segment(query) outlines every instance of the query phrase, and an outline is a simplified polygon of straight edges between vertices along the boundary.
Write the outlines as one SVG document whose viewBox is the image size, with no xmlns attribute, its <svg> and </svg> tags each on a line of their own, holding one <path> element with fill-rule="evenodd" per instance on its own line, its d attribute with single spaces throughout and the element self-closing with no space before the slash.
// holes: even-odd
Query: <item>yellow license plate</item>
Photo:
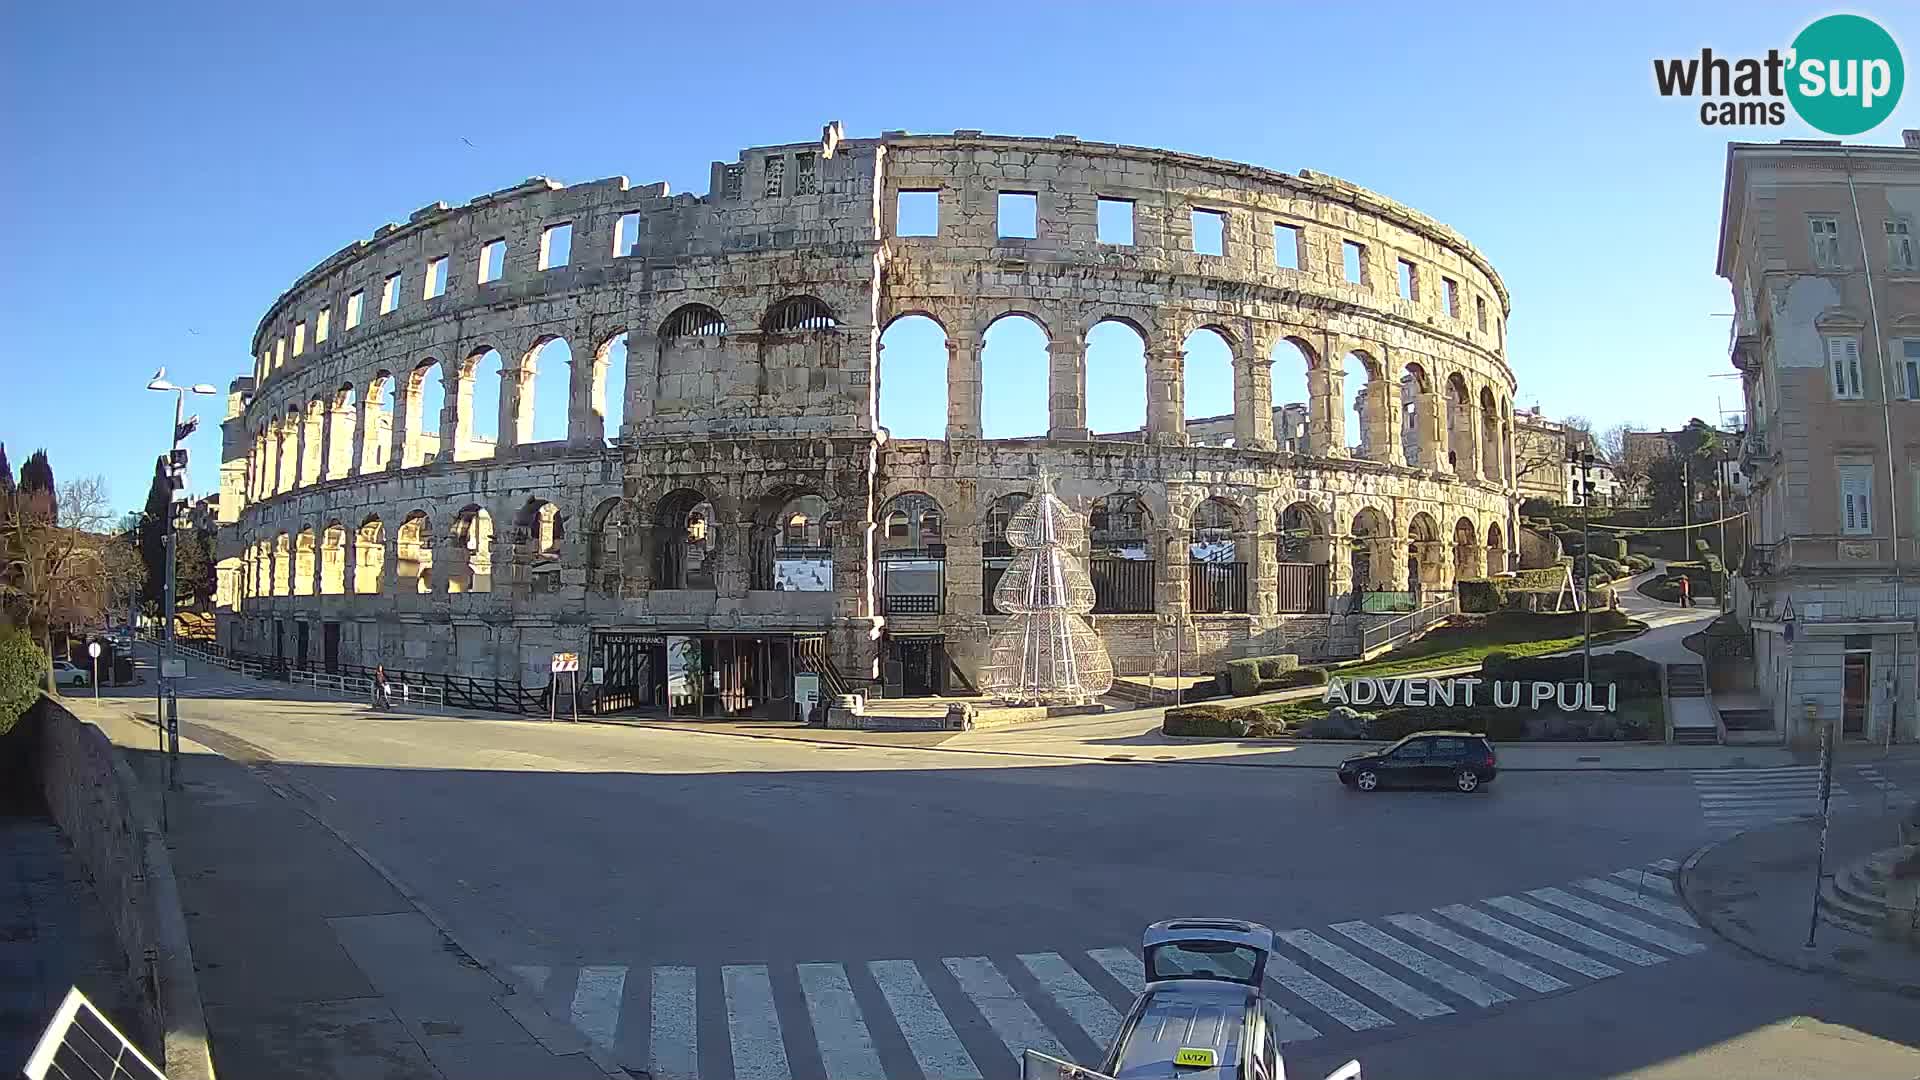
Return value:
<svg viewBox="0 0 1920 1080">
<path fill-rule="evenodd" d="M 1210 1068 L 1215 1066 L 1216 1062 L 1215 1050 L 1206 1048 L 1181 1048 L 1176 1051 L 1173 1062 L 1176 1066 L 1200 1068 Z"/>
</svg>

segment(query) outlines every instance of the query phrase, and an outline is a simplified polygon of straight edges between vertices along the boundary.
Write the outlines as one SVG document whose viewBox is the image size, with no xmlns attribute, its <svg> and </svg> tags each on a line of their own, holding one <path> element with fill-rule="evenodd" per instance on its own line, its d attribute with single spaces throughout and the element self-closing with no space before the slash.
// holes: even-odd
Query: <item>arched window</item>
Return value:
<svg viewBox="0 0 1920 1080">
<path fill-rule="evenodd" d="M 447 592 L 452 593 L 469 592 L 484 593 L 491 592 L 492 579 L 494 530 L 490 514 L 478 505 L 470 504 L 459 513 L 453 525 L 454 537 L 466 551 L 466 566 L 450 567 L 447 575 Z"/>
<path fill-rule="evenodd" d="M 320 576 L 320 593 L 327 595 L 339 595 L 345 592 L 345 573 L 347 553 L 347 535 L 345 527 L 337 520 L 327 526 L 322 536 Z"/>
<path fill-rule="evenodd" d="M 661 589 L 711 590 L 715 588 L 712 560 L 713 550 L 713 508 L 698 491 L 679 489 L 665 496 L 655 508 L 653 530 L 655 587 Z"/>
<path fill-rule="evenodd" d="M 371 595 L 382 593 L 385 561 L 384 525 L 378 517 L 368 517 L 357 530 L 355 549 L 355 593 Z"/>
<path fill-rule="evenodd" d="M 622 550 L 626 528 L 626 518 L 623 501 L 616 497 L 603 501 L 594 511 L 589 520 L 588 547 L 588 588 L 602 595 L 619 596 L 623 588 Z"/>
<path fill-rule="evenodd" d="M 433 555 L 431 546 L 432 540 L 429 520 L 423 511 L 414 511 L 404 519 L 396 534 L 396 561 L 401 592 L 413 591 L 422 594 L 433 593 L 432 572 Z"/>
<path fill-rule="evenodd" d="M 909 539 L 909 516 L 904 510 L 894 510 L 885 517 L 885 538 L 890 541 Z"/>
<path fill-rule="evenodd" d="M 1115 492 L 1093 502 L 1089 515 L 1091 549 L 1093 557 L 1135 560 L 1150 560 L 1153 556 L 1149 542 L 1150 519 L 1146 506 L 1137 496 Z"/>
<path fill-rule="evenodd" d="M 664 342 L 686 337 L 717 337 L 727 333 L 727 325 L 723 316 L 713 308 L 700 304 L 689 304 L 676 309 L 663 323 L 659 336 Z"/>
<path fill-rule="evenodd" d="M 772 528 L 757 528 L 756 533 L 762 537 L 772 534 L 772 549 L 755 553 L 768 564 L 756 567 L 755 580 L 776 591 L 799 592 L 827 592 L 833 589 L 833 554 L 828 522 L 829 508 L 824 498 L 815 493 L 786 497 L 771 514 Z M 762 514 L 780 496 L 775 494 L 763 502 Z"/>
<path fill-rule="evenodd" d="M 791 333 L 832 330 L 838 326 L 838 322 L 830 308 L 823 301 L 811 296 L 796 296 L 781 300 L 770 309 L 763 324 L 763 330 L 776 333 Z"/>
<path fill-rule="evenodd" d="M 315 532 L 310 526 L 299 531 L 295 540 L 294 576 L 292 583 L 294 596 L 313 595 L 315 584 L 316 540 Z"/>
</svg>

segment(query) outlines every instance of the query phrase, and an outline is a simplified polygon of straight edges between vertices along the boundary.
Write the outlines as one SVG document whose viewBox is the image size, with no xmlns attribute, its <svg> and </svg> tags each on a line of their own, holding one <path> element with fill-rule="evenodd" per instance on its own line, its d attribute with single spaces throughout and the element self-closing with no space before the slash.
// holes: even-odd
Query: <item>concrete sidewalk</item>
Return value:
<svg viewBox="0 0 1920 1080">
<path fill-rule="evenodd" d="M 178 790 L 168 795 L 148 708 L 124 701 L 70 702 L 75 714 L 100 726 L 120 745 L 156 806 L 164 808 L 168 840 L 187 917 L 217 1069 L 223 1076 L 327 1080 L 601 1080 L 616 1073 L 597 1064 L 579 1033 L 556 1023 L 534 1002 L 491 974 L 456 944 L 356 846 L 305 809 L 306 796 L 271 765 L 245 765 L 183 739 Z"/>
<path fill-rule="evenodd" d="M 1816 927 L 1815 948 L 1806 947 L 1812 911 L 1819 843 L 1819 820 L 1807 819 L 1745 831 L 1701 848 L 1682 865 L 1679 888 L 1686 905 L 1700 923 L 1734 945 L 1770 961 L 1799 970 L 1825 972 L 1865 985 L 1920 997 L 1920 951 L 1910 945 L 1864 936 L 1823 921 Z M 1866 817 L 1835 818 L 1828 836 L 1826 870 L 1829 874 L 1898 842 L 1897 823 L 1901 814 L 1879 814 Z"/>
</svg>

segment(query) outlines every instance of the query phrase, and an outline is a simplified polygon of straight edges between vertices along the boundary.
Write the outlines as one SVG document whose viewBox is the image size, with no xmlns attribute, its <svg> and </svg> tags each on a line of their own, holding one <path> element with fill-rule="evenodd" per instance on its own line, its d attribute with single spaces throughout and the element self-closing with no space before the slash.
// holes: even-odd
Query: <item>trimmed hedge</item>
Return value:
<svg viewBox="0 0 1920 1080">
<path fill-rule="evenodd" d="M 46 677 L 47 667 L 46 656 L 28 634 L 18 629 L 0 629 L 0 736 L 10 731 L 21 716 L 37 701 Z"/>
<path fill-rule="evenodd" d="M 1490 613 L 1498 611 L 1506 604 L 1507 591 L 1502 583 L 1488 579 L 1462 579 L 1456 583 L 1461 611 L 1471 613 Z"/>
<path fill-rule="evenodd" d="M 1286 722 L 1277 714 L 1271 715 L 1260 707 L 1232 708 L 1210 705 L 1169 708 L 1163 716 L 1162 732 L 1168 736 L 1224 738 L 1275 737 L 1286 735 Z"/>
<path fill-rule="evenodd" d="M 1329 675 L 1328 669 L 1322 666 L 1301 666 L 1288 673 L 1284 680 L 1287 688 L 1324 685 L 1328 682 Z"/>
<path fill-rule="evenodd" d="M 1595 684 L 1611 683 L 1617 686 L 1620 699 L 1661 696 L 1661 665 L 1632 652 L 1616 651 L 1593 656 L 1591 667 Z M 1538 657 L 1515 657 L 1502 653 L 1491 653 L 1482 662 L 1482 677 L 1489 680 L 1514 681 L 1578 682 L 1582 676 L 1583 657 L 1579 654 Z"/>
<path fill-rule="evenodd" d="M 1613 558 L 1617 561 L 1624 562 L 1628 559 L 1629 555 L 1625 539 L 1616 539 L 1613 544 L 1613 549 L 1614 553 Z"/>
<path fill-rule="evenodd" d="M 1286 680 L 1300 664 L 1296 654 L 1277 654 L 1267 656 L 1243 658 L 1226 662 L 1223 674 L 1229 690 L 1234 696 L 1243 696 L 1274 689 L 1281 689 L 1294 684 Z"/>
<path fill-rule="evenodd" d="M 1716 597 L 1720 595 L 1725 583 L 1725 570 L 1716 557 L 1710 562 L 1668 562 L 1665 578 L 1669 580 L 1684 576 L 1690 580 L 1694 596 L 1710 595 Z M 1677 584 L 1674 588 L 1677 595 Z"/>
</svg>

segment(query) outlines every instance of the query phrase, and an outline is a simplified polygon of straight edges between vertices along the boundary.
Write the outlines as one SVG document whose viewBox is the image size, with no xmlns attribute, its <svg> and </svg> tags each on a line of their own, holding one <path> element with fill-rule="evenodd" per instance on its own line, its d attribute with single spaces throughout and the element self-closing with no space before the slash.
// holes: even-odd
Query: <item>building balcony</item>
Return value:
<svg viewBox="0 0 1920 1080">
<path fill-rule="evenodd" d="M 1750 544 L 1745 562 L 1740 571 L 1744 577 L 1759 579 L 1783 576 L 1798 571 L 1892 570 L 1896 556 L 1894 541 L 1886 537 L 1846 535 L 1817 534 L 1782 537 L 1771 544 Z M 1920 546 L 1911 538 L 1899 542 L 1898 558 L 1903 565 L 1912 565 L 1920 553 Z"/>
</svg>

